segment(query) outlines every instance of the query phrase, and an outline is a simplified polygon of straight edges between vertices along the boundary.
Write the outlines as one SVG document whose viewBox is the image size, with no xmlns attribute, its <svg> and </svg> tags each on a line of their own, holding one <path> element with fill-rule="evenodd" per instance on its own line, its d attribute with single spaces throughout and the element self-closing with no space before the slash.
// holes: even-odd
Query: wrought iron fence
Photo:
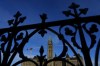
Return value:
<svg viewBox="0 0 100 66">
<path fill-rule="evenodd" d="M 97 66 L 98 66 L 99 59 L 98 59 L 100 56 L 100 38 L 97 42 L 96 38 L 99 36 L 96 36 L 96 33 L 100 32 L 100 27 L 97 26 L 100 25 L 100 20 L 99 22 L 100 16 L 100 15 L 85 17 L 80 17 L 81 14 L 86 15 L 88 8 L 82 8 L 84 9 L 79 8 L 80 6 L 78 4 L 72 3 L 69 7 L 70 10 L 66 11 L 63 11 L 63 14 L 67 17 L 72 16 L 75 18 L 65 20 L 61 20 L 49 22 L 46 22 L 47 16 L 45 13 L 41 15 L 40 16 L 41 20 L 42 18 L 42 23 L 34 24 L 29 25 L 19 26 L 20 23 L 23 23 L 26 18 L 27 17 L 22 17 L 22 14 L 19 12 L 18 12 L 14 15 L 14 19 L 8 20 L 9 28 L 4 28 L 0 29 L 0 43 L 1 41 L 0 48 L 0 59 L 3 58 L 0 61 L 0 66 L 11 66 L 11 64 L 17 53 L 19 54 L 20 58 L 22 58 L 22 60 L 18 60 L 20 61 L 14 63 L 12 66 L 15 66 L 23 62 L 28 61 L 32 62 L 37 66 L 47 66 L 47 64 L 53 61 L 63 61 L 68 63 L 73 66 L 75 66 L 74 64 L 67 60 L 63 59 L 64 55 L 65 56 L 69 46 L 69 48 L 70 48 L 77 58 L 80 64 L 78 65 L 80 66 L 84 66 L 82 62 L 74 48 L 75 47 L 80 50 L 81 50 L 82 53 L 84 58 L 85 66 L 93 66 L 93 64 L 90 56 L 90 52 L 94 46 L 96 46 L 95 55 L 95 61 L 94 65 Z M 63 49 L 62 53 L 58 56 L 53 58 L 53 59 L 48 60 L 43 63 L 43 62 L 45 59 L 45 55 L 43 55 L 44 51 L 44 49 L 41 45 L 40 51 L 40 55 L 36 57 L 38 57 L 40 63 L 38 65 L 35 61 L 28 58 L 24 55 L 23 50 L 23 49 L 25 45 L 29 40 L 32 36 L 33 36 L 38 32 L 42 37 L 47 33 L 47 29 L 48 30 L 58 36 L 59 40 L 61 40 L 62 41 Z M 90 46 L 87 46 L 85 33 L 89 36 L 90 40 Z M 73 44 L 73 47 L 68 41 L 68 40 L 64 37 L 68 35 L 71 36 L 71 40 Z M 76 41 L 76 35 L 78 31 L 80 38 L 80 46 Z M 59 26 L 59 32 L 49 27 L 56 27 L 54 26 Z M 89 28 L 87 28 L 87 24 L 91 24 L 91 27 Z M 31 29 L 35 29 L 30 33 L 27 31 Z M 63 35 L 62 29 L 64 29 L 66 35 Z M 75 29 L 73 30 L 72 30 L 68 27 L 67 26 L 73 27 Z M 1 56 L 1 52 L 4 55 L 2 56 Z M 21 41 L 19 44 L 18 41 L 21 40 Z M 67 28 L 62 28 L 65 27 Z M 14 43 L 14 47 L 13 45 Z M 22 32 L 23 31 L 25 32 Z"/>
</svg>

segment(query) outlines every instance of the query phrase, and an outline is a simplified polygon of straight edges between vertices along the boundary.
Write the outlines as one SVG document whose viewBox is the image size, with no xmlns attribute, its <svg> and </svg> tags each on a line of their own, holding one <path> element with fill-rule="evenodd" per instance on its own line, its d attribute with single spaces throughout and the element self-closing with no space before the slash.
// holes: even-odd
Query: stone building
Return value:
<svg viewBox="0 0 100 66">
<path fill-rule="evenodd" d="M 47 60 L 54 58 L 53 57 L 53 46 L 51 38 L 50 40 L 49 38 L 48 43 L 47 55 L 47 59 L 44 59 Z M 46 66 L 72 66 L 66 62 L 62 61 L 53 61 L 47 64 L 49 65 Z M 76 66 L 80 66 L 78 61 L 76 57 L 77 56 L 70 57 L 67 53 L 66 56 L 67 57 L 63 58 L 71 62 L 72 63 Z M 23 66 L 35 66 L 35 64 L 29 61 L 25 62 L 24 62 L 20 65 Z M 34 56 L 32 59 L 38 63 L 39 63 L 37 56 Z M 82 62 L 83 62 L 83 59 L 80 55 L 79 53 L 78 55 Z M 44 61 L 44 62 L 45 62 L 46 61 Z"/>
</svg>

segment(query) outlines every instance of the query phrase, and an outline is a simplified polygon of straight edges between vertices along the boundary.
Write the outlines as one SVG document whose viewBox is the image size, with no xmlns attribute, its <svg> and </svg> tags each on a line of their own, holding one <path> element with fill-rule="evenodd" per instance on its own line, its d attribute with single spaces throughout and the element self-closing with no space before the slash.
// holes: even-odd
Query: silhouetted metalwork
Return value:
<svg viewBox="0 0 100 66">
<path fill-rule="evenodd" d="M 69 48 L 70 48 L 77 58 L 80 64 L 79 66 L 84 66 L 82 63 L 82 62 L 79 57 L 77 52 L 75 51 L 74 47 L 75 47 L 80 50 L 81 50 L 82 53 L 84 58 L 85 66 L 94 66 L 93 65 L 90 55 L 90 52 L 93 47 L 96 46 L 95 57 L 95 66 L 98 66 L 98 59 L 100 55 L 100 38 L 99 41 L 96 41 L 97 36 L 96 35 L 97 31 L 98 32 L 100 33 L 99 28 L 96 26 L 100 25 L 99 18 L 100 20 L 100 16 L 81 17 L 79 16 L 82 15 L 86 15 L 88 8 L 79 9 L 80 6 L 74 3 L 72 3 L 70 7 L 68 8 L 72 10 L 64 11 L 63 10 L 63 14 L 68 17 L 71 16 L 75 17 L 73 19 L 61 20 L 49 22 L 46 22 L 47 16 L 45 13 L 41 15 L 40 16 L 41 20 L 42 18 L 42 23 L 27 25 L 23 26 L 19 26 L 20 23 L 23 23 L 26 18 L 27 17 L 22 17 L 22 14 L 19 12 L 18 12 L 14 15 L 14 19 L 8 20 L 9 28 L 4 28 L 0 29 L 0 42 L 1 40 L 0 49 L 0 66 L 11 66 L 11 64 L 17 53 L 19 54 L 20 58 L 22 58 L 22 60 L 18 60 L 20 61 L 14 63 L 12 66 L 15 66 L 23 62 L 28 61 L 32 62 L 37 66 L 47 66 L 47 64 L 53 61 L 64 61 L 68 63 L 73 66 L 75 66 L 74 64 L 67 60 L 63 59 L 64 55 L 65 56 L 69 46 Z M 52 59 L 48 60 L 45 60 L 46 55 L 43 55 L 44 51 L 43 45 L 42 47 L 41 45 L 40 52 L 40 57 L 39 55 L 37 56 L 39 60 L 40 64 L 38 64 L 34 61 L 26 57 L 23 52 L 23 49 L 25 45 L 29 40 L 32 36 L 38 32 L 42 37 L 47 33 L 47 30 L 51 31 L 53 33 L 58 36 L 59 40 L 61 40 L 63 45 L 63 50 L 60 55 L 57 56 Z M 90 40 L 90 46 L 87 45 L 85 33 L 86 34 L 89 36 Z M 71 36 L 71 38 L 72 44 L 70 44 L 65 36 L 69 36 L 67 35 Z M 77 33 L 79 33 L 80 39 L 80 44 L 78 44 L 76 40 L 77 40 L 76 35 L 77 37 Z M 59 26 L 59 32 L 58 32 L 54 29 L 53 29 L 49 27 Z M 87 28 L 87 26 L 90 22 L 91 23 L 90 28 Z M 33 29 L 33 31 L 29 33 L 29 32 L 27 31 L 31 29 Z M 43 64 L 44 59 L 45 61 Z M 72 27 L 73 29 L 73 30 L 71 29 Z M 65 29 L 64 30 L 64 31 L 61 30 Z M 2 57 L 1 55 L 2 52 Z M 64 32 L 65 30 L 65 34 Z M 20 43 L 19 41 L 20 39 Z"/>
</svg>

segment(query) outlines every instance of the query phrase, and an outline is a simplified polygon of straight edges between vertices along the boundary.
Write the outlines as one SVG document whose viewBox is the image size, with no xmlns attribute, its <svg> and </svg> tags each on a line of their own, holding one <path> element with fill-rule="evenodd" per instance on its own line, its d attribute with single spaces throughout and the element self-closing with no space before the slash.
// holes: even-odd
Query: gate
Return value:
<svg viewBox="0 0 100 66">
<path fill-rule="evenodd" d="M 71 10 L 65 11 L 63 11 L 63 14 L 67 17 L 72 16 L 75 18 L 65 20 L 61 20 L 49 22 L 46 22 L 47 16 L 47 14 L 43 13 L 44 14 L 40 15 L 41 21 L 41 23 L 28 25 L 20 26 L 18 25 L 22 23 L 23 23 L 26 18 L 27 17 L 22 17 L 22 14 L 19 12 L 18 12 L 14 15 L 14 19 L 8 20 L 9 28 L 4 28 L 0 29 L 0 60 L 0 66 L 11 66 L 12 62 L 16 55 L 17 54 L 19 54 L 19 57 L 23 59 L 18 61 L 14 63 L 12 66 L 15 66 L 23 62 L 28 61 L 32 62 L 33 63 L 37 66 L 47 66 L 47 64 L 53 61 L 63 61 L 68 63 L 72 66 L 74 66 L 76 65 L 67 60 L 64 60 L 63 57 L 65 56 L 68 49 L 69 47 L 73 53 L 74 53 L 78 60 L 79 64 L 78 66 L 84 66 L 81 60 L 78 55 L 77 51 L 73 48 L 75 47 L 80 50 L 83 56 L 84 60 L 85 66 L 93 66 L 93 64 L 90 55 L 90 50 L 91 52 L 93 48 L 96 48 L 95 52 L 95 56 L 94 65 L 97 66 L 98 66 L 99 62 L 100 53 L 100 37 L 97 36 L 100 34 L 100 15 L 85 17 L 81 17 L 81 15 L 86 15 L 88 8 L 82 8 L 84 9 L 79 8 L 80 6 L 80 5 L 73 3 L 69 6 L 69 9 Z M 29 39 L 37 33 L 38 33 L 43 37 L 47 32 L 48 34 L 47 30 L 48 30 L 53 33 L 62 41 L 63 49 L 63 50 L 60 55 L 55 57 L 52 59 L 48 60 L 44 62 L 46 56 L 44 54 L 43 56 L 44 50 L 43 46 L 41 46 L 40 51 L 40 55 L 37 56 L 39 60 L 39 64 L 37 64 L 34 60 L 30 60 L 32 59 L 26 57 L 23 52 L 23 49 L 25 45 L 29 40 Z M 77 37 L 77 33 L 79 33 L 80 39 L 80 44 L 78 44 L 76 40 L 77 40 L 76 35 Z M 88 46 L 86 40 L 87 40 L 87 36 L 85 35 L 88 35 L 90 39 L 90 46 Z M 70 43 L 69 42 L 65 36 L 71 36 L 71 40 L 72 44 Z M 59 31 L 57 31 L 50 27 L 56 27 L 54 26 L 59 26 Z M 32 32 L 28 32 L 28 30 L 32 30 L 33 28 L 33 31 Z M 21 42 L 20 43 L 17 41 L 21 40 Z M 87 26 L 90 25 L 90 27 Z M 73 30 L 71 29 L 72 27 L 73 29 Z M 64 29 L 64 31 L 61 30 Z M 65 33 L 65 35 L 62 34 Z M 69 26 L 71 27 L 68 27 Z"/>
</svg>

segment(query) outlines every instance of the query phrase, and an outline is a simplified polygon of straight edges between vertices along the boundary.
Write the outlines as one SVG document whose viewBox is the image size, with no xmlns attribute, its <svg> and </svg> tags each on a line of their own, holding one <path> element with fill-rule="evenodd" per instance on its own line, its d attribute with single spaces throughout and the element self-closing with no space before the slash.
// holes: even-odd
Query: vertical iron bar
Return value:
<svg viewBox="0 0 100 66">
<path fill-rule="evenodd" d="M 1 46 L 0 44 L 0 66 L 1 66 L 2 57 L 1 56 L 2 56 L 1 53 Z"/>
<path fill-rule="evenodd" d="M 83 32 L 81 25 L 80 23 L 79 26 L 78 26 L 80 38 L 82 47 L 81 52 L 82 50 L 85 61 L 85 65 L 88 66 L 92 66 L 92 62 L 90 57 L 90 53 L 88 47 L 87 47 L 85 38 Z"/>
</svg>

